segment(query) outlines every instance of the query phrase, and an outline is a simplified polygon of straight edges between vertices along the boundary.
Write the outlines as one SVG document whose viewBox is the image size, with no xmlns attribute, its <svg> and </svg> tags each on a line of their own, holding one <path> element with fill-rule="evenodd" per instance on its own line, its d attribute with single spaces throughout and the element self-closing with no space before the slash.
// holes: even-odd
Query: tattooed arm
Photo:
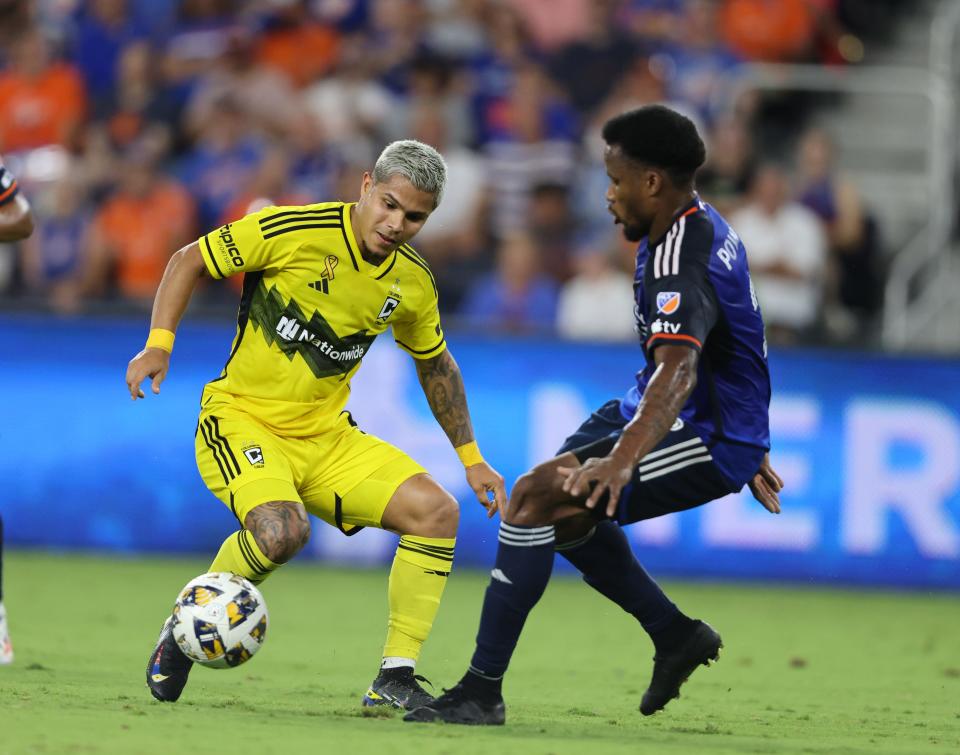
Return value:
<svg viewBox="0 0 960 755">
<path fill-rule="evenodd" d="M 448 348 L 432 359 L 415 360 L 419 380 L 433 414 L 454 447 L 458 447 L 475 439 L 467 405 L 465 391 L 461 372 Z"/>
<path fill-rule="evenodd" d="M 419 380 L 432 412 L 453 446 L 457 448 L 474 440 L 474 435 L 468 408 L 463 380 L 460 370 L 449 349 L 430 359 L 415 360 Z M 503 478 L 485 461 L 466 467 L 467 479 L 479 502 L 487 508 L 489 517 L 506 504 L 506 495 Z M 493 503 L 489 498 L 488 493 L 494 494 Z"/>
<path fill-rule="evenodd" d="M 607 515 L 613 516 L 622 489 L 629 480 L 639 460 L 652 450 L 667 433 L 696 385 L 699 352 L 686 346 L 664 344 L 655 349 L 654 356 L 657 367 L 647 386 L 633 419 L 625 427 L 620 438 L 607 456 L 589 459 L 578 469 L 561 468 L 560 473 L 566 476 L 563 486 L 564 491 L 575 496 L 585 493 L 590 482 L 597 482 L 586 502 L 587 508 L 594 508 L 605 491 L 610 491 Z"/>
</svg>

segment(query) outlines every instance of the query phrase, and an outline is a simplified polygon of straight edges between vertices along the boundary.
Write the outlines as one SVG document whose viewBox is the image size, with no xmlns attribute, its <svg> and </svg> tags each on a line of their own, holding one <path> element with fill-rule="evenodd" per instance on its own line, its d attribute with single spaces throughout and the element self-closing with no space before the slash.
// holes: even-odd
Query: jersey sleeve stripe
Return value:
<svg viewBox="0 0 960 755">
<path fill-rule="evenodd" d="M 277 230 L 274 230 L 268 233 L 263 233 L 263 239 L 266 240 L 283 234 L 301 230 L 321 228 L 336 228 L 341 227 L 339 222 L 320 222 L 316 223 L 305 223 L 297 225 L 283 227 Z"/>
<path fill-rule="evenodd" d="M 666 334 L 660 333 L 652 335 L 647 341 L 646 346 L 648 349 L 653 342 L 658 339 L 674 340 L 695 345 L 697 349 L 702 349 L 702 345 L 699 340 L 691 336 L 683 334 Z"/>
<path fill-rule="evenodd" d="M 438 294 L 437 286 L 433 275 L 426 263 L 407 246 L 403 246 L 397 250 L 412 262 L 423 269 L 427 274 L 431 282 L 435 294 Z"/>
<path fill-rule="evenodd" d="M 685 220 L 685 216 L 681 216 L 679 221 L 677 234 L 673 249 L 672 264 L 670 272 L 673 275 L 679 275 L 679 261 L 686 221 Z"/>
<path fill-rule="evenodd" d="M 296 219 L 297 216 L 312 215 L 339 216 L 339 207 L 333 207 L 325 209 L 312 209 L 290 210 L 274 213 L 259 219 L 261 227 L 283 218 Z"/>
<path fill-rule="evenodd" d="M 210 247 L 208 236 L 204 236 L 202 240 L 204 242 L 200 246 L 201 256 L 203 257 L 209 272 L 210 272 L 217 278 L 224 279 L 224 274 L 220 269 Z M 206 252 L 204 255 L 204 248 Z"/>
<path fill-rule="evenodd" d="M 669 263 L 672 247 L 676 234 L 676 227 L 672 227 L 668 232 L 663 241 L 656 249 L 654 264 L 654 278 L 658 279 L 666 274 L 669 267 Z"/>
<path fill-rule="evenodd" d="M 397 339 L 395 339 L 396 343 L 412 354 L 428 354 L 437 350 L 445 343 L 445 337 L 441 336 L 440 340 L 433 346 L 429 348 L 421 350 L 417 350 Z"/>
<path fill-rule="evenodd" d="M 408 244 L 404 244 L 403 249 L 426 266 L 427 266 L 426 260 L 412 247 Z"/>
<path fill-rule="evenodd" d="M 339 222 L 339 218 L 337 215 L 328 213 L 298 213 L 292 217 L 278 218 L 261 219 L 259 223 L 261 231 L 268 231 L 281 226 L 304 221 L 316 221 Z"/>
<path fill-rule="evenodd" d="M 354 269 L 359 272 L 360 269 L 356 258 L 353 251 L 353 247 L 347 235 L 345 219 L 344 217 L 345 205 L 341 205 L 339 208 L 340 226 L 345 246 L 350 256 Z"/>
</svg>

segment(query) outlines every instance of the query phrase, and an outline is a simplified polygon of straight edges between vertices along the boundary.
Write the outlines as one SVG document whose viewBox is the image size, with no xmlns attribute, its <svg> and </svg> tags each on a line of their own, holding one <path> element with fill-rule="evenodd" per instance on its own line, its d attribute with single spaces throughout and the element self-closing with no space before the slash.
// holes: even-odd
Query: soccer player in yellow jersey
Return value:
<svg viewBox="0 0 960 755">
<path fill-rule="evenodd" d="M 381 669 L 362 702 L 411 709 L 432 700 L 414 674 L 416 659 L 431 628 L 452 563 L 458 519 L 458 503 L 412 459 L 395 447 L 359 429 L 345 410 L 350 381 L 374 339 L 390 327 L 397 344 L 414 358 L 419 379 L 432 411 L 465 465 L 467 481 L 490 515 L 506 502 L 503 478 L 483 460 L 475 442 L 460 370 L 446 346 L 439 318 L 436 286 L 426 262 L 408 244 L 440 201 L 446 177 L 445 161 L 433 148 L 410 139 L 389 144 L 363 179 L 357 203 L 330 202 L 297 207 L 269 207 L 211 232 L 173 255 L 157 291 L 147 345 L 129 364 L 125 381 L 133 399 L 144 397 L 141 382 L 151 377 L 154 394 L 168 372 L 174 333 L 198 279 L 245 273 L 236 335 L 222 374 L 204 387 L 196 439 L 196 463 L 207 486 L 235 515 L 242 527 L 225 540 L 209 571 L 238 573 L 258 584 L 305 546 L 310 533 L 308 512 L 349 534 L 366 525 L 401 534 L 389 580 L 389 622 Z M 148 661 L 147 684 L 156 699 L 176 702 L 185 686 L 191 664 L 176 645 L 169 618 Z"/>
</svg>

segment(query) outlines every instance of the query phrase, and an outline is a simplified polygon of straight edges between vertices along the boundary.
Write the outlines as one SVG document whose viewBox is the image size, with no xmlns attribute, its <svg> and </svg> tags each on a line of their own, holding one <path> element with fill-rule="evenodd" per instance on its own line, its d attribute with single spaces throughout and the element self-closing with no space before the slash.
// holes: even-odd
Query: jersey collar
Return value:
<svg viewBox="0 0 960 755">
<path fill-rule="evenodd" d="M 648 248 L 653 248 L 660 244 L 676 223 L 682 218 L 704 209 L 704 205 L 697 192 L 694 192 L 692 199 L 683 205 L 674 215 L 670 224 L 661 236 L 655 242 L 648 239 Z"/>
<path fill-rule="evenodd" d="M 355 269 L 364 272 L 370 277 L 379 278 L 394 265 L 398 253 L 396 249 L 378 265 L 373 265 L 365 260 L 361 255 L 351 221 L 351 209 L 355 206 L 356 202 L 343 204 L 343 225 L 345 238 Z"/>
</svg>

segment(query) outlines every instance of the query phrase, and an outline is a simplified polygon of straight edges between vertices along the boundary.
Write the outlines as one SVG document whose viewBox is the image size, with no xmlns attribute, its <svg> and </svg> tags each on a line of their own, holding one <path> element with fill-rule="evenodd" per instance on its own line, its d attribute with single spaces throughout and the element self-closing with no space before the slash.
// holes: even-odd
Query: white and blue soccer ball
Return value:
<svg viewBox="0 0 960 755">
<path fill-rule="evenodd" d="M 173 610 L 173 636 L 183 653 L 194 662 L 213 668 L 228 668 L 238 666 L 249 660 L 263 646 L 268 626 L 267 608 L 261 592 L 246 578 L 232 573 L 212 572 L 196 577 L 181 590 Z"/>
</svg>

